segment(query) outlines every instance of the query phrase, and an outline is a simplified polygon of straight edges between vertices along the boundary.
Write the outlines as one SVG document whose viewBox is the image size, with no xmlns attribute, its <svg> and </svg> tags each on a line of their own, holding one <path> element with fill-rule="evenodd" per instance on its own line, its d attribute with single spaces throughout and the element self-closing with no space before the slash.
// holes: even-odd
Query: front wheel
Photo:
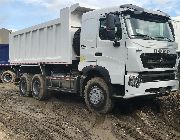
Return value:
<svg viewBox="0 0 180 140">
<path fill-rule="evenodd" d="M 110 90 L 107 84 L 102 78 L 96 77 L 88 81 L 86 87 L 85 85 L 84 95 L 85 101 L 87 106 L 91 111 L 102 114 L 105 114 L 111 111 L 113 107 L 113 102 L 111 98 L 110 97 Z"/>
</svg>

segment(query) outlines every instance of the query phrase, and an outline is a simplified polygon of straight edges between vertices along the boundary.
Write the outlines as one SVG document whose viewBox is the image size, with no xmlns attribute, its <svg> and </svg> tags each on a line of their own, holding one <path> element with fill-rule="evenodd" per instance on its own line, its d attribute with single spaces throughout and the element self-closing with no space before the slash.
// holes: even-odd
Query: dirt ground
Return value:
<svg viewBox="0 0 180 140">
<path fill-rule="evenodd" d="M 26 140 L 30 139 L 37 140 L 67 140 L 71 139 L 76 140 L 125 140 L 132 140 L 136 139 L 141 140 L 147 139 L 149 140 L 153 139 L 158 140 L 180 140 L 180 92 L 172 93 L 170 96 L 156 99 L 146 99 L 138 98 L 125 101 L 120 101 L 116 103 L 115 108 L 111 114 L 100 116 L 88 111 L 82 99 L 76 95 L 59 93 L 53 93 L 50 99 L 46 101 L 38 101 L 32 98 L 27 98 L 19 96 L 18 91 L 18 87 L 14 85 L 6 85 L 0 84 L 0 140 Z"/>
</svg>

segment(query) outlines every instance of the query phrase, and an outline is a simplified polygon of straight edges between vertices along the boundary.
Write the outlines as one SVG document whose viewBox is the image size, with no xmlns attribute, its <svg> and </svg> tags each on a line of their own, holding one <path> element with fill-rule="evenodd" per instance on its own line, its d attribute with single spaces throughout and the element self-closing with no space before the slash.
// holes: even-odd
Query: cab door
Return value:
<svg viewBox="0 0 180 140">
<path fill-rule="evenodd" d="M 99 21 L 99 33 L 97 37 L 97 48 L 94 54 L 97 62 L 97 65 L 106 68 L 109 72 L 112 84 L 119 84 L 124 85 L 125 66 L 125 65 L 127 58 L 127 49 L 125 44 L 125 38 L 123 34 L 125 27 L 124 29 L 124 24 L 122 18 L 119 18 L 120 22 L 121 23 L 117 25 L 119 26 L 115 26 L 115 37 L 111 36 L 112 35 L 109 36 L 107 25 L 107 18 L 100 18 Z M 117 43 L 120 45 L 115 44 L 115 40 L 117 40 Z"/>
<path fill-rule="evenodd" d="M 82 21 L 81 36 L 81 43 L 80 50 L 81 54 L 80 59 L 80 64 L 83 68 L 85 64 L 87 66 L 90 65 L 96 65 L 96 59 L 94 55 L 96 50 L 97 44 L 97 32 L 98 28 L 97 19 L 93 18 L 89 18 L 91 19 L 85 19 Z"/>
</svg>

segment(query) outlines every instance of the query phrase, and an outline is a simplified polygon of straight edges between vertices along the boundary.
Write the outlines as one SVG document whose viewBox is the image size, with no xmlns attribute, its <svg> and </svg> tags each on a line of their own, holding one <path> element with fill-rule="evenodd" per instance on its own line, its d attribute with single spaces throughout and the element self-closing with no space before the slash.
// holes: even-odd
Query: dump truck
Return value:
<svg viewBox="0 0 180 140">
<path fill-rule="evenodd" d="M 16 78 L 16 73 L 11 66 L 9 62 L 9 32 L 11 32 L 7 29 L 4 28 L 0 29 L 0 78 L 1 82 L 6 83 L 8 83 L 15 82 Z"/>
<path fill-rule="evenodd" d="M 64 8 L 60 11 L 60 18 L 12 33 L 10 36 L 10 64 L 19 72 L 20 78 L 19 89 L 22 96 L 32 96 L 38 100 L 43 100 L 50 96 L 48 90 L 56 90 L 62 92 L 76 94 L 83 97 L 88 108 L 92 111 L 99 113 L 107 113 L 112 110 L 115 100 L 119 98 L 126 99 L 141 96 L 147 97 L 151 96 L 155 97 L 168 95 L 172 91 L 178 90 L 178 83 L 176 69 L 177 65 L 176 44 L 174 40 L 174 32 L 170 16 L 161 11 L 155 11 L 149 10 L 130 4 L 122 5 L 110 8 L 96 9 L 85 7 L 79 4 L 75 4 L 70 7 Z"/>
</svg>

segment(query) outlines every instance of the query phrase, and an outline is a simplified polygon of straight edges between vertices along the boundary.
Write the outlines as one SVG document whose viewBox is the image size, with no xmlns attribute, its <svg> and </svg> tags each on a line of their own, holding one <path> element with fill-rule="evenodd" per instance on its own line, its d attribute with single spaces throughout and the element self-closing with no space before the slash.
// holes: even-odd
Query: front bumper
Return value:
<svg viewBox="0 0 180 140">
<path fill-rule="evenodd" d="M 129 79 L 130 75 L 126 75 L 125 78 L 125 96 L 122 98 L 131 98 L 139 96 L 153 95 L 157 94 L 161 95 L 159 94 L 165 95 L 166 90 L 170 91 L 174 91 L 178 90 L 179 86 L 179 81 L 177 80 L 161 81 L 152 82 L 140 83 L 138 87 L 129 85 Z"/>
</svg>

